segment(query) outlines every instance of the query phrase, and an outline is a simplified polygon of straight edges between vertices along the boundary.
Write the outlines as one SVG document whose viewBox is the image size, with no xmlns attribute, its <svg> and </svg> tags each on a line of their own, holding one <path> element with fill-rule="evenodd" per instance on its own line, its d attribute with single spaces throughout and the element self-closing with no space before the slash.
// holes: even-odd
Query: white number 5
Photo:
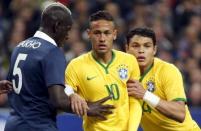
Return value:
<svg viewBox="0 0 201 131">
<path fill-rule="evenodd" d="M 18 87 L 16 89 L 16 83 L 14 79 L 12 81 L 14 89 L 14 91 L 18 94 L 19 94 L 22 87 L 22 73 L 20 67 L 18 67 L 18 65 L 20 61 L 24 61 L 26 59 L 27 55 L 28 54 L 22 54 L 20 53 L 17 57 L 17 58 L 14 65 L 13 76 L 18 75 L 18 81 L 19 79 L 18 83 Z"/>
</svg>

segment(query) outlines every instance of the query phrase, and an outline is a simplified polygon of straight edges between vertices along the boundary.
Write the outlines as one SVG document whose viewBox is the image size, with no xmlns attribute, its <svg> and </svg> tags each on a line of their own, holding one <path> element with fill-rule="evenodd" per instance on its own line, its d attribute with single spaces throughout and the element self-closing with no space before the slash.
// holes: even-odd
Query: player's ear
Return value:
<svg viewBox="0 0 201 131">
<path fill-rule="evenodd" d="M 117 36 L 117 32 L 116 28 L 113 32 L 113 40 L 116 40 Z"/>
<path fill-rule="evenodd" d="M 54 23 L 56 24 L 53 25 L 53 33 L 57 34 L 61 29 L 61 25 L 60 27 L 61 23 L 58 21 Z M 62 28 L 63 28 L 63 27 L 62 26 Z"/>
<path fill-rule="evenodd" d="M 55 22 L 52 27 L 53 34 L 54 33 L 58 32 L 57 31 L 58 22 Z"/>
<path fill-rule="evenodd" d="M 154 45 L 154 55 L 156 55 L 157 51 L 157 45 Z"/>
<path fill-rule="evenodd" d="M 86 31 L 89 39 L 90 36 L 90 31 L 89 27 Z"/>
<path fill-rule="evenodd" d="M 125 43 L 125 51 L 128 52 L 128 48 L 129 48 L 127 43 Z"/>
</svg>

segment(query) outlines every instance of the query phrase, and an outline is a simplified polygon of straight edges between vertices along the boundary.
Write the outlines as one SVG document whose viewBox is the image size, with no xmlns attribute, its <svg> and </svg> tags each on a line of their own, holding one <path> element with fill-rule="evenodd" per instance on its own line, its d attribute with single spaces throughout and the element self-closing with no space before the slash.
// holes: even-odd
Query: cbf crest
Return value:
<svg viewBox="0 0 201 131">
<path fill-rule="evenodd" d="M 147 89 L 148 91 L 153 92 L 155 91 L 155 85 L 154 81 L 150 80 L 146 83 Z"/>
<path fill-rule="evenodd" d="M 124 80 L 128 78 L 128 66 L 124 65 L 120 65 L 117 67 L 119 78 L 123 80 Z"/>
</svg>

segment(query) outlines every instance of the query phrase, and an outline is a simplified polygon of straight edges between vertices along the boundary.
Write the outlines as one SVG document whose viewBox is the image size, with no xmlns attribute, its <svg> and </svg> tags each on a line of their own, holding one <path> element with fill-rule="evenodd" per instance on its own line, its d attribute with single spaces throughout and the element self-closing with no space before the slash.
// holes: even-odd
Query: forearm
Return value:
<svg viewBox="0 0 201 131">
<path fill-rule="evenodd" d="M 67 112 L 72 112 L 71 107 L 70 99 L 69 98 L 64 92 L 64 87 L 62 87 L 59 85 L 55 85 L 51 87 L 50 86 L 49 91 L 50 101 L 51 103 L 57 110 Z"/>
<path fill-rule="evenodd" d="M 144 101 L 150 106 L 153 108 L 155 108 L 162 114 L 166 116 L 171 119 L 173 119 L 179 122 L 183 122 L 185 117 L 185 103 L 181 101 L 167 101 L 163 100 L 159 97 L 153 93 L 148 91 L 149 90 L 145 90 L 139 82 L 134 80 L 129 80 L 127 83 L 128 94 L 138 99 L 142 99 Z"/>
<path fill-rule="evenodd" d="M 59 98 L 62 99 L 54 103 L 56 104 L 54 105 L 57 109 L 58 110 L 66 112 L 73 113 L 72 108 L 71 110 L 71 105 L 70 100 L 68 96 L 65 95 Z"/>
<path fill-rule="evenodd" d="M 185 103 L 182 101 L 167 101 L 162 99 L 156 95 L 148 91 L 146 91 L 143 97 L 143 99 L 147 104 L 153 108 L 155 108 L 162 114 L 166 116 L 171 119 L 175 120 L 179 122 L 183 122 L 185 117 Z"/>
<path fill-rule="evenodd" d="M 170 118 L 179 122 L 183 122 L 185 118 L 185 106 L 184 102 L 167 101 L 166 101 L 161 99 L 160 100 L 157 106 L 156 107 L 157 110 L 162 114 L 168 117 L 169 118 Z"/>
</svg>

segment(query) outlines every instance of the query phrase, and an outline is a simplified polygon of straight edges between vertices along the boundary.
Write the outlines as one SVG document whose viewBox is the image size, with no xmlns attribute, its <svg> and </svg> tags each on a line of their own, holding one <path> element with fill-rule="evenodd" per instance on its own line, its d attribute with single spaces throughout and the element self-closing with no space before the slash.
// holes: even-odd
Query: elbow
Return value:
<svg viewBox="0 0 201 131">
<path fill-rule="evenodd" d="M 183 112 L 182 110 L 179 114 L 178 118 L 176 120 L 177 122 L 182 123 L 184 122 L 186 114 L 185 109 Z"/>
<path fill-rule="evenodd" d="M 185 119 L 186 115 L 186 109 L 184 103 L 181 103 L 183 104 L 179 104 L 181 105 L 177 113 L 177 117 L 176 121 L 180 123 L 183 123 Z"/>
<path fill-rule="evenodd" d="M 178 122 L 183 123 L 185 119 L 185 113 L 183 113 L 178 120 Z"/>
</svg>

